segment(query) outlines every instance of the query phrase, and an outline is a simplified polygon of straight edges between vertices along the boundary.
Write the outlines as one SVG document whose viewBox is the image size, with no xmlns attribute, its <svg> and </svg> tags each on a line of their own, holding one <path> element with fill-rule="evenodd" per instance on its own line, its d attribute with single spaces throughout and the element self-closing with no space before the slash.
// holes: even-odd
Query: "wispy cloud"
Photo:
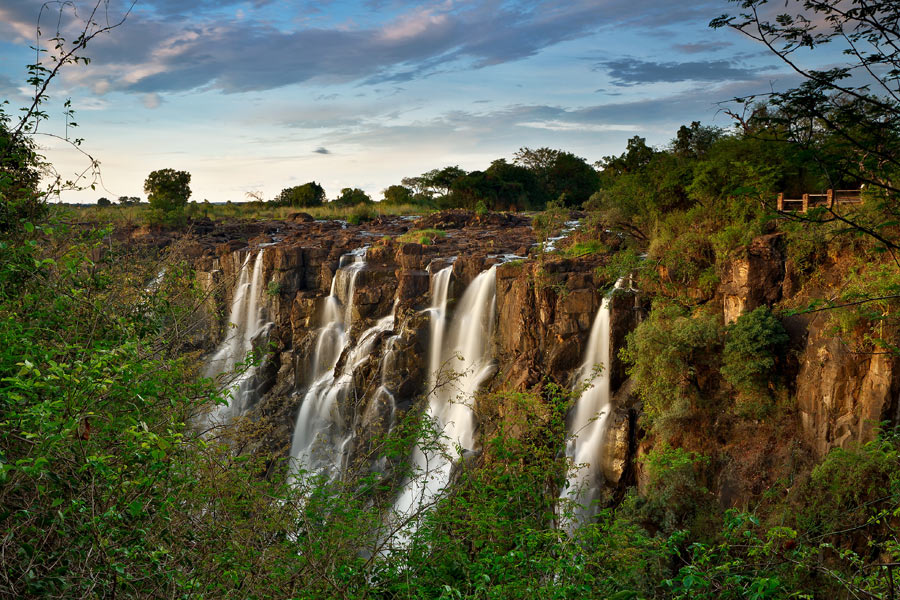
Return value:
<svg viewBox="0 0 900 600">
<path fill-rule="evenodd" d="M 633 132 L 640 131 L 644 128 L 639 125 L 622 124 L 584 123 L 550 120 L 552 121 L 528 122 L 522 122 L 517 124 L 518 126 L 553 131 L 570 132 L 574 131 L 583 132 L 603 132 L 616 131 Z"/>
<path fill-rule="evenodd" d="M 597 70 L 605 70 L 611 78 L 613 84 L 622 87 L 642 84 L 666 82 L 671 83 L 689 81 L 712 81 L 747 80 L 755 76 L 759 69 L 740 66 L 732 61 L 728 60 L 695 61 L 685 62 L 660 62 L 631 58 L 623 58 L 601 62 L 597 66 Z"/>
<path fill-rule="evenodd" d="M 153 109 L 157 108 L 162 104 L 162 100 L 159 94 L 155 93 L 147 93 L 142 96 L 142 102 L 145 107 L 149 109 Z"/>
<path fill-rule="evenodd" d="M 127 35 L 111 35 L 93 41 L 91 53 L 95 60 L 89 75 L 70 72 L 70 80 L 96 86 L 99 79 L 107 82 L 99 89 L 131 91 L 142 94 L 211 88 L 227 92 L 264 90 L 311 81 L 406 81 L 428 76 L 447 68 L 478 69 L 531 57 L 547 47 L 586 36 L 629 20 L 646 27 L 668 24 L 693 16 L 698 7 L 674 7 L 662 0 L 652 0 L 646 10 L 634 11 L 633 3 L 622 0 L 572 0 L 563 4 L 550 0 L 526 1 L 473 0 L 469 2 L 436 1 L 415 3 L 394 0 L 388 3 L 401 12 L 385 24 L 365 20 L 362 25 L 285 28 L 286 23 L 252 17 L 252 8 L 266 7 L 270 0 L 197 0 L 186 10 L 183 0 L 149 0 L 127 19 Z M 8 27 L 20 34 L 34 29 L 33 20 L 41 0 L 8 0 L 10 6 L 0 10 Z M 221 8 L 239 5 L 246 9 L 243 20 L 223 15 Z M 638 77 L 633 68 L 611 65 L 630 77 Z"/>
</svg>

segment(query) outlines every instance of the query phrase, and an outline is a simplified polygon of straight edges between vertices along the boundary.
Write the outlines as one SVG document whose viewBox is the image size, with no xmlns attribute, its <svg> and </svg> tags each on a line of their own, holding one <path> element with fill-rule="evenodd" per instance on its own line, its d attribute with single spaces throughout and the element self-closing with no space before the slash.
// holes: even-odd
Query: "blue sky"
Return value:
<svg viewBox="0 0 900 600">
<path fill-rule="evenodd" d="M 139 0 L 123 25 L 88 45 L 89 66 L 70 67 L 53 86 L 46 132 L 64 133 L 59 101 L 71 96 L 85 149 L 101 162 L 103 180 L 100 189 L 65 193 L 63 201 L 91 202 L 101 196 L 142 195 L 142 181 L 153 169 L 172 168 L 190 171 L 195 200 L 242 201 L 250 191 L 271 198 L 282 188 L 316 179 L 333 198 L 342 187 L 361 187 L 378 199 L 383 188 L 433 168 L 457 164 L 468 170 L 486 168 L 496 157 L 511 159 L 517 148 L 546 146 L 568 150 L 591 161 L 623 152 L 627 138 L 639 134 L 655 145 L 666 145 L 679 125 L 696 119 L 708 124 L 731 125 L 718 103 L 734 96 L 793 84 L 795 79 L 766 50 L 732 32 L 708 29 L 708 22 L 731 7 L 722 0 L 699 0 L 683 4 L 666 0 L 582 0 L 554 1 L 450 0 L 415 2 L 400 0 L 323 1 Z M 25 65 L 32 61 L 35 25 L 42 0 L 2 0 L 0 14 L 0 95 L 16 106 L 25 102 Z M 47 155 L 65 176 L 83 168 L 83 161 L 50 137 L 39 139 Z M 109 0 L 113 19 L 127 4 Z M 58 18 L 43 16 L 45 37 Z M 76 1 L 81 17 L 93 2 Z M 67 10 L 62 20 L 70 24 L 75 17 Z"/>
</svg>

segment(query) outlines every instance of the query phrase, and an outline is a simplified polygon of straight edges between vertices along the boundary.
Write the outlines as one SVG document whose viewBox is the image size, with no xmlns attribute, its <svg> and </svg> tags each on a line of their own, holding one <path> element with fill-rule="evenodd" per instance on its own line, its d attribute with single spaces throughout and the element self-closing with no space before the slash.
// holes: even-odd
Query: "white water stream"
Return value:
<svg viewBox="0 0 900 600">
<path fill-rule="evenodd" d="M 413 478 L 406 482 L 394 505 L 395 514 L 402 519 L 410 517 L 429 505 L 449 483 L 454 460 L 459 451 L 473 450 L 475 446 L 474 438 L 475 422 L 471 404 L 478 389 L 493 373 L 495 368 L 490 346 L 496 311 L 496 267 L 493 266 L 476 277 L 468 287 L 454 311 L 454 315 L 448 324 L 447 299 L 451 267 L 444 269 L 433 276 L 430 316 L 429 375 L 428 379 L 429 403 L 426 415 L 434 419 L 443 436 L 441 441 L 442 451 L 414 449 L 412 459 L 416 472 Z"/>
<path fill-rule="evenodd" d="M 369 358 L 384 333 L 392 330 L 394 325 L 393 311 L 359 336 L 355 345 L 351 347 L 340 370 L 336 371 L 336 364 L 351 342 L 349 331 L 352 324 L 353 300 L 356 278 L 365 266 L 365 248 L 342 257 L 339 268 L 333 277 L 330 294 L 327 298 L 309 374 L 311 383 L 305 391 L 295 425 L 291 450 L 293 478 L 301 470 L 312 473 L 324 473 L 333 478 L 338 477 L 344 467 L 348 444 L 353 435 L 352 424 L 343 413 L 353 389 L 353 372 Z"/>
<path fill-rule="evenodd" d="M 575 464 L 575 469 L 570 475 L 561 497 L 576 501 L 574 513 L 576 523 L 568 523 L 570 528 L 579 522 L 583 522 L 595 513 L 594 503 L 599 492 L 603 449 L 611 406 L 610 366 L 611 362 L 610 304 L 611 294 L 603 299 L 592 326 L 584 359 L 576 378 L 575 389 L 591 385 L 581 393 L 570 417 L 566 455 Z M 615 284 L 615 289 L 622 287 L 623 279 Z"/>
<path fill-rule="evenodd" d="M 239 278 L 234 290 L 229 313 L 227 335 L 209 361 L 204 371 L 204 376 L 213 377 L 232 372 L 248 355 L 253 348 L 255 338 L 268 330 L 270 324 L 265 321 L 259 303 L 262 285 L 262 273 L 264 249 L 260 249 L 254 256 L 250 252 L 242 263 L 239 272 Z M 250 405 L 255 398 L 255 377 L 257 366 L 246 367 L 229 383 L 228 392 L 230 399 L 227 405 L 217 405 L 204 417 L 207 427 L 224 424 L 243 413 Z M 253 267 L 248 268 L 253 256 Z"/>
</svg>

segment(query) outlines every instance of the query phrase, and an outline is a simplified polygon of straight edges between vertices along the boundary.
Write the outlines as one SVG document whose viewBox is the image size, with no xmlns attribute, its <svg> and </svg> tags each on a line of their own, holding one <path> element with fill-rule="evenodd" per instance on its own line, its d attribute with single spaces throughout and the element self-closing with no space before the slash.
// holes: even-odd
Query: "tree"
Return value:
<svg viewBox="0 0 900 600">
<path fill-rule="evenodd" d="M 858 181 L 878 190 L 868 203 L 883 214 L 874 219 L 861 214 L 844 214 L 829 207 L 810 215 L 786 215 L 793 219 L 819 222 L 840 222 L 877 240 L 894 254 L 900 249 L 895 240 L 882 231 L 883 223 L 895 220 L 900 214 L 897 198 L 900 191 L 900 55 L 897 48 L 900 43 L 900 4 L 892 0 L 787 0 L 777 14 L 769 9 L 769 0 L 730 0 L 740 6 L 735 14 L 725 14 L 711 21 L 710 26 L 716 28 L 729 27 L 762 44 L 803 80 L 801 84 L 790 89 L 762 94 L 769 106 L 756 104 L 757 96 L 734 98 L 743 109 L 728 111 L 748 133 L 763 127 L 778 134 L 780 140 L 814 152 L 834 188 L 842 181 Z M 810 51 L 825 46 L 833 48 L 848 57 L 846 62 L 821 69 L 809 63 Z"/>
<path fill-rule="evenodd" d="M 121 206 L 135 205 L 140 203 L 140 198 L 135 196 L 121 196 L 116 200 Z"/>
<path fill-rule="evenodd" d="M 546 190 L 542 187 L 535 174 L 529 169 L 521 165 L 508 163 L 505 159 L 499 159 L 492 162 L 486 173 L 496 177 L 504 183 L 502 196 L 499 200 L 502 204 L 496 208 L 505 210 L 510 206 L 520 209 L 542 209 L 550 198 Z M 501 205 L 505 202 L 506 206 Z"/>
<path fill-rule="evenodd" d="M 654 149 L 646 145 L 646 139 L 639 136 L 634 136 L 627 141 L 626 150 L 621 156 L 608 156 L 598 161 L 597 166 L 601 168 L 603 175 L 618 175 L 638 172 L 648 166 L 652 160 L 655 153 Z"/>
<path fill-rule="evenodd" d="M 151 172 L 145 181 L 144 188 L 151 206 L 155 213 L 154 220 L 172 224 L 182 220 L 184 208 L 191 194 L 190 185 L 191 175 L 187 172 L 168 168 Z"/>
<path fill-rule="evenodd" d="M 276 204 L 287 206 L 302 207 L 313 207 L 322 205 L 325 200 L 325 193 L 324 188 L 315 181 L 312 181 L 302 185 L 286 188 L 282 190 L 274 200 Z"/>
<path fill-rule="evenodd" d="M 514 155 L 514 163 L 523 166 L 536 174 L 545 183 L 550 169 L 556 161 L 561 151 L 545 147 L 534 149 L 523 147 L 518 150 Z"/>
<path fill-rule="evenodd" d="M 430 199 L 433 195 L 428 188 L 426 180 L 423 176 L 418 176 L 416 177 L 405 177 L 401 179 L 401 184 L 410 189 L 415 196 Z"/>
<path fill-rule="evenodd" d="M 364 191 L 358 188 L 343 188 L 339 197 L 334 200 L 335 206 L 344 207 L 355 206 L 361 204 L 371 204 L 373 201 Z"/>
<path fill-rule="evenodd" d="M 382 191 L 384 204 L 397 205 L 412 204 L 414 201 L 413 193 L 411 189 L 402 185 L 392 185 Z"/>
<path fill-rule="evenodd" d="M 102 197 L 98 199 L 96 204 L 99 206 L 111 206 L 112 202 L 106 197 Z"/>
<path fill-rule="evenodd" d="M 597 188 L 598 182 L 597 173 L 584 159 L 565 151 L 546 148 L 531 149 L 526 147 L 520 149 L 514 156 L 514 163 L 525 167 L 534 174 L 547 197 L 555 200 L 565 194 L 565 200 L 568 206 L 582 205 Z"/>
<path fill-rule="evenodd" d="M 461 177 L 465 176 L 467 172 L 457 166 L 449 166 L 442 169 L 435 169 L 425 173 L 422 176 L 423 182 L 427 190 L 434 195 L 446 195 L 450 193 L 453 183 Z"/>
<path fill-rule="evenodd" d="M 722 137 L 723 133 L 722 130 L 716 127 L 702 126 L 699 121 L 693 121 L 689 127 L 682 125 L 677 132 L 676 137 L 671 143 L 672 149 L 677 155 L 685 157 L 701 158 L 707 153 L 714 142 Z"/>
<path fill-rule="evenodd" d="M 551 198 L 558 198 L 565 195 L 566 206 L 581 206 L 598 188 L 598 173 L 584 159 L 567 152 L 560 152 L 549 170 L 547 192 Z"/>
</svg>

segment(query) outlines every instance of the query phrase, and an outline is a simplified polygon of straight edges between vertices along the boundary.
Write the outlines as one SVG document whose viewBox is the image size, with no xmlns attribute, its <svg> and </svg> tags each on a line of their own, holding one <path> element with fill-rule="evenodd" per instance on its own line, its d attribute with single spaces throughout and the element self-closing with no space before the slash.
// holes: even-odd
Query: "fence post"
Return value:
<svg viewBox="0 0 900 600">
<path fill-rule="evenodd" d="M 829 209 L 833 208 L 835 196 L 834 191 L 833 189 L 828 189 L 827 192 L 827 205 Z"/>
<path fill-rule="evenodd" d="M 808 193 L 804 193 L 802 197 L 802 208 L 801 212 L 806 213 L 808 209 L 809 203 L 809 195 Z"/>
<path fill-rule="evenodd" d="M 783 192 L 778 194 L 777 203 L 777 209 L 779 212 L 783 212 L 783 202 L 784 196 Z"/>
</svg>

